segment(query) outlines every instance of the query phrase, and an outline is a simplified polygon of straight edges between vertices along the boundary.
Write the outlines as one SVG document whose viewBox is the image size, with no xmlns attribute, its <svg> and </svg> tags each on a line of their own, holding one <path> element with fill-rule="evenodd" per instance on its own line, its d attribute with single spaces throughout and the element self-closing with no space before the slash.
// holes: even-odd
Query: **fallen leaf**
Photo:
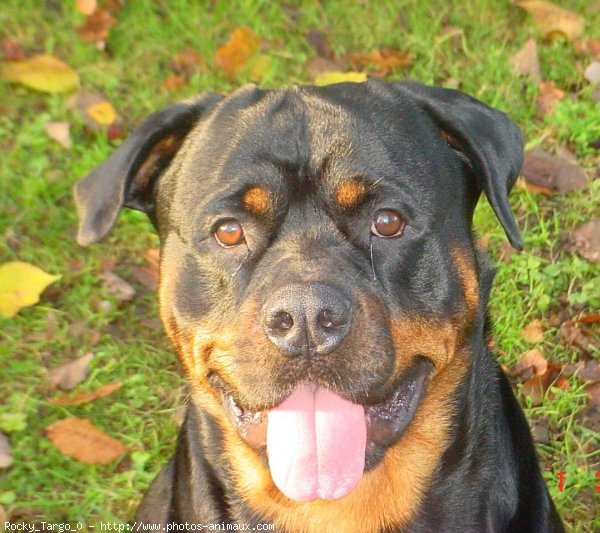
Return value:
<svg viewBox="0 0 600 533">
<path fill-rule="evenodd" d="M 155 291 L 158 286 L 158 273 L 155 269 L 150 266 L 144 266 L 140 267 L 132 267 L 132 273 L 136 280 L 140 283 L 146 288 L 151 291 Z"/>
<path fill-rule="evenodd" d="M 536 114 L 537 118 L 541 119 L 545 116 L 554 112 L 557 104 L 564 98 L 565 94 L 561 89 L 560 90 L 552 80 L 548 82 L 541 82 L 539 85 L 539 92 L 536 98 L 536 104 L 537 110 Z"/>
<path fill-rule="evenodd" d="M 108 126 L 115 122 L 118 116 L 116 111 L 110 102 L 105 100 L 89 105 L 85 110 L 88 116 L 97 124 L 103 126 Z"/>
<path fill-rule="evenodd" d="M 0 468 L 8 468 L 13 462 L 13 458 L 11 449 L 10 442 L 7 436 L 0 432 Z"/>
<path fill-rule="evenodd" d="M 17 61 L 11 61 L 4 63 L 1 67 L 1 76 L 8 81 L 16 82 L 28 87 L 42 92 L 55 93 L 69 92 L 78 88 L 79 84 L 79 78 L 77 73 L 65 63 L 54 56 L 48 55 L 35 55 L 28 59 Z"/>
<path fill-rule="evenodd" d="M 106 271 L 98 276 L 105 282 L 105 285 L 109 293 L 113 294 L 119 302 L 126 302 L 132 300 L 136 295 L 135 289 L 126 281 L 115 273 L 108 271 Z"/>
<path fill-rule="evenodd" d="M 72 417 L 55 422 L 46 428 L 47 436 L 59 450 L 63 454 L 85 463 L 92 464 L 109 464 L 128 450 L 122 443 L 105 433 L 86 419 Z"/>
<path fill-rule="evenodd" d="M 512 373 L 514 377 L 524 382 L 534 376 L 541 376 L 545 374 L 548 368 L 548 363 L 539 349 L 536 348 L 525 353 L 515 365 Z"/>
<path fill-rule="evenodd" d="M 499 253 L 499 260 L 507 264 L 512 264 L 512 258 L 518 251 L 510 245 L 509 241 L 503 241 L 498 245 Z"/>
<path fill-rule="evenodd" d="M 322 31 L 313 29 L 309 31 L 306 35 L 306 39 L 310 46 L 314 49 L 318 56 L 328 59 L 334 59 L 334 53 L 330 45 L 326 36 Z"/>
<path fill-rule="evenodd" d="M 596 360 L 591 360 L 587 361 L 578 361 L 577 363 L 565 365 L 563 369 L 563 374 L 568 375 L 576 375 L 581 380 L 585 382 L 591 382 L 600 381 L 600 361 Z"/>
<path fill-rule="evenodd" d="M 540 319 L 535 319 L 523 328 L 521 334 L 523 338 L 526 342 L 534 344 L 543 341 L 543 327 Z"/>
<path fill-rule="evenodd" d="M 384 76 L 393 70 L 410 65 L 411 61 L 410 52 L 406 51 L 400 51 L 389 47 L 385 47 L 380 50 L 376 50 L 370 53 L 363 53 L 357 52 L 348 54 L 348 58 L 353 66 L 357 71 L 360 66 L 372 67 L 377 75 Z"/>
<path fill-rule="evenodd" d="M 543 0 L 517 0 L 514 4 L 529 12 L 533 19 L 538 29 L 546 39 L 565 38 L 569 40 L 573 40 L 579 37 L 583 33 L 585 26 L 585 20 L 580 16 L 551 2 Z"/>
<path fill-rule="evenodd" d="M 318 56 L 310 58 L 306 61 L 305 66 L 310 77 L 312 79 L 325 72 L 336 72 L 346 70 L 343 61 L 339 60 L 332 60 Z"/>
<path fill-rule="evenodd" d="M 89 370 L 89 364 L 93 358 L 93 354 L 89 352 L 79 358 L 55 368 L 50 371 L 49 383 L 52 389 L 59 388 L 63 390 L 70 390 L 74 388 L 87 377 Z"/>
<path fill-rule="evenodd" d="M 515 183 L 515 187 L 521 189 L 525 190 L 533 194 L 541 194 L 549 197 L 554 195 L 554 191 L 547 187 L 531 183 L 520 177 L 519 177 Z"/>
<path fill-rule="evenodd" d="M 181 75 L 171 74 L 164 81 L 161 86 L 161 88 L 167 91 L 174 91 L 189 84 L 189 82 L 187 78 Z"/>
<path fill-rule="evenodd" d="M 591 63 L 584 71 L 583 75 L 591 84 L 595 84 L 600 82 L 600 62 L 595 61 Z"/>
<path fill-rule="evenodd" d="M 110 28 L 116 24 L 117 20 L 108 10 L 97 10 L 86 18 L 86 22 L 75 30 L 82 40 L 92 42 L 98 42 L 105 41 L 108 37 Z"/>
<path fill-rule="evenodd" d="M 583 331 L 575 321 L 571 320 L 567 320 L 561 324 L 560 329 L 561 336 L 563 337 L 568 344 L 578 346 L 585 351 L 592 351 L 594 347 L 599 347 L 600 342 L 592 336 Z"/>
<path fill-rule="evenodd" d="M 581 190 L 588 187 L 588 182 L 586 174 L 582 167 L 563 158 L 552 156 L 544 151 L 538 146 L 526 152 L 524 162 L 520 174 L 526 180 L 528 184 L 550 189 L 555 189 L 562 193 L 566 193 L 575 190 Z"/>
<path fill-rule="evenodd" d="M 107 138 L 110 143 L 116 140 L 124 139 L 125 136 L 121 128 L 121 122 L 119 118 L 114 123 L 108 126 L 107 131 Z"/>
<path fill-rule="evenodd" d="M 260 54 L 254 58 L 251 63 L 250 71 L 248 76 L 250 81 L 258 83 L 263 79 L 271 63 L 271 59 L 268 55 L 264 54 Z"/>
<path fill-rule="evenodd" d="M 600 322 L 600 313 L 593 313 L 586 315 L 582 315 L 577 318 L 577 321 L 581 323 L 588 324 L 595 324 L 599 322 Z"/>
<path fill-rule="evenodd" d="M 577 252 L 583 258 L 593 263 L 600 263 L 600 219 L 594 219 L 577 227 L 571 234 L 571 245 L 570 249 Z"/>
<path fill-rule="evenodd" d="M 547 419 L 536 420 L 532 421 L 530 424 L 532 436 L 535 442 L 543 444 L 549 444 L 550 440 L 550 435 L 548 423 Z"/>
<path fill-rule="evenodd" d="M 62 146 L 67 149 L 72 148 L 72 140 L 70 136 L 70 122 L 58 122 L 50 121 L 44 125 L 46 132 L 50 138 L 56 141 Z"/>
<path fill-rule="evenodd" d="M 89 16 L 95 12 L 97 8 L 97 0 L 76 0 L 76 7 L 77 11 L 84 15 Z"/>
<path fill-rule="evenodd" d="M 188 77 L 192 75 L 198 71 L 202 64 L 202 59 L 198 52 L 191 50 L 182 50 L 173 57 L 171 61 L 171 67 L 175 74 Z"/>
<path fill-rule="evenodd" d="M 26 55 L 20 43 L 9 37 L 5 37 L 2 41 L 2 57 L 4 61 L 20 61 L 25 59 Z"/>
<path fill-rule="evenodd" d="M 600 60 L 600 40 L 596 39 L 588 38 L 590 39 L 583 39 L 575 41 L 574 45 L 574 49 L 577 54 L 581 56 L 590 56 L 595 59 Z"/>
<path fill-rule="evenodd" d="M 215 62 L 223 71 L 226 77 L 231 80 L 245 67 L 250 59 L 259 49 L 261 42 L 257 34 L 251 29 L 247 27 L 241 27 L 234 30 L 229 41 L 224 45 L 218 48 L 215 55 Z"/>
<path fill-rule="evenodd" d="M 352 71 L 348 72 L 323 72 L 316 76 L 313 83 L 318 86 L 322 86 L 327 85 L 345 82 L 353 82 L 358 83 L 367 81 L 367 74 L 363 72 L 357 72 Z"/>
<path fill-rule="evenodd" d="M 536 375 L 526 380 L 522 387 L 521 392 L 523 395 L 531 397 L 533 406 L 538 406 L 542 404 L 547 390 L 552 386 L 559 376 L 561 368 L 558 364 L 548 363 L 547 369 L 545 373 L 541 375 Z M 564 388 L 565 386 L 563 382 L 559 385 Z"/>
<path fill-rule="evenodd" d="M 600 382 L 596 382 L 591 384 L 586 387 L 586 391 L 590 399 L 589 403 L 590 407 L 600 407 Z"/>
<path fill-rule="evenodd" d="M 534 38 L 529 38 L 522 49 L 511 57 L 510 62 L 511 66 L 516 74 L 531 77 L 538 85 L 542 81 L 536 42 Z"/>
<path fill-rule="evenodd" d="M 121 381 L 117 381 L 111 383 L 105 384 L 90 392 L 76 392 L 76 394 L 55 396 L 49 400 L 52 404 L 63 406 L 75 406 L 87 403 L 92 401 L 109 395 L 120 389 L 123 385 Z"/>
<path fill-rule="evenodd" d="M 0 265 L 0 316 L 11 318 L 22 308 L 36 304 L 39 300 L 40 294 L 52 283 L 62 277 L 59 275 L 51 275 L 36 267 L 28 263 L 18 262 L 10 262 Z"/>
</svg>

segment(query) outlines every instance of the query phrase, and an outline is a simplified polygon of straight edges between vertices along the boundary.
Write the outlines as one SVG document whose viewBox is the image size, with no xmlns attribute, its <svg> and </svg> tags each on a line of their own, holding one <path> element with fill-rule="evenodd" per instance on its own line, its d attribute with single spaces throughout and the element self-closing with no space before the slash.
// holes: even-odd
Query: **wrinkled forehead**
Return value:
<svg viewBox="0 0 600 533">
<path fill-rule="evenodd" d="M 423 203 L 430 203 L 427 192 L 436 188 L 423 186 L 423 180 L 432 180 L 438 171 L 439 157 L 435 163 L 423 148 L 431 140 L 442 142 L 432 134 L 432 124 L 409 102 L 393 101 L 371 92 L 368 88 L 355 84 L 347 90 L 320 88 L 293 88 L 274 91 L 263 91 L 253 87 L 243 88 L 224 100 L 205 122 L 190 135 L 179 173 L 188 184 L 183 190 L 190 203 L 190 182 L 196 184 L 207 201 L 217 195 L 238 193 L 258 185 L 277 195 L 283 194 L 283 189 L 318 193 L 339 191 L 350 183 L 347 193 L 351 196 L 376 185 L 384 194 L 400 187 L 405 200 L 418 195 Z M 350 186 L 355 183 L 363 184 L 356 189 Z"/>
</svg>

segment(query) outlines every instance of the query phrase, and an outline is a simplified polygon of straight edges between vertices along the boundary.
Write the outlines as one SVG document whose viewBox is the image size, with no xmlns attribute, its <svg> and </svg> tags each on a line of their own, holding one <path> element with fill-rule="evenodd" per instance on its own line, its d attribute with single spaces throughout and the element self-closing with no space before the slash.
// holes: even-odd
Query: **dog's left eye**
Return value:
<svg viewBox="0 0 600 533">
<path fill-rule="evenodd" d="M 377 212 L 373 220 L 371 228 L 371 233 L 379 237 L 386 238 L 393 238 L 402 235 L 405 225 L 404 221 L 396 211 L 392 210 L 382 210 Z"/>
<path fill-rule="evenodd" d="M 225 248 L 236 246 L 242 244 L 245 240 L 244 232 L 241 224 L 236 219 L 229 219 L 218 222 L 214 229 L 213 234 L 218 244 Z"/>
</svg>

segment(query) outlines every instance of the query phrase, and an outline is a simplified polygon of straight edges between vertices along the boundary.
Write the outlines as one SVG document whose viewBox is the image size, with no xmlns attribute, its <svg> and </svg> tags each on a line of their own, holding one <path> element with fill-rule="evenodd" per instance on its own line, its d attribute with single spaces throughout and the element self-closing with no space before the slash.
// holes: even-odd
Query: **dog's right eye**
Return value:
<svg viewBox="0 0 600 533">
<path fill-rule="evenodd" d="M 236 246 L 242 244 L 245 240 L 244 232 L 240 223 L 234 219 L 227 219 L 217 223 L 213 231 L 213 234 L 218 244 L 226 248 Z"/>
</svg>

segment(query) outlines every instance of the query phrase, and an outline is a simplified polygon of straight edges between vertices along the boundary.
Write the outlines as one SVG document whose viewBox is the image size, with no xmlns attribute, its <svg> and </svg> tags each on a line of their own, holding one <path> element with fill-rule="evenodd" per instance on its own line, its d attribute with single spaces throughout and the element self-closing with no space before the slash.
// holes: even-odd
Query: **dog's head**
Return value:
<svg viewBox="0 0 600 533">
<path fill-rule="evenodd" d="M 161 110 L 149 117 L 109 159 L 75 186 L 80 223 L 78 242 L 84 246 L 104 238 L 124 205 L 147 212 L 157 228 L 161 241 L 160 307 L 162 319 L 191 383 L 194 400 L 218 420 L 224 432 L 264 458 L 266 445 L 271 476 L 282 492 L 294 500 L 335 499 L 344 496 L 396 445 L 425 396 L 449 397 L 468 365 L 465 344 L 473 328 L 481 327 L 478 271 L 471 229 L 472 213 L 482 189 L 516 249 L 522 245 L 507 199 L 522 162 L 522 141 L 519 131 L 505 115 L 460 92 L 410 83 L 371 82 L 265 91 L 249 85 L 227 97 L 211 94 Z"/>
</svg>

